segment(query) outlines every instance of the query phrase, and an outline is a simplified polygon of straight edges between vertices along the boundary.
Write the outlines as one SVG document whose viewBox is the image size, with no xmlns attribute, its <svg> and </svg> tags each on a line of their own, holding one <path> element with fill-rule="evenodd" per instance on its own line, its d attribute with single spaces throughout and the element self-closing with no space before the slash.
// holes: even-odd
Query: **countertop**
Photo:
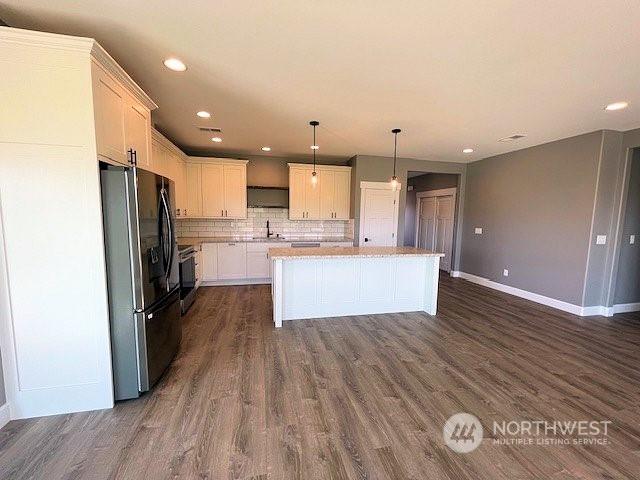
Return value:
<svg viewBox="0 0 640 480">
<path fill-rule="evenodd" d="M 258 238 L 239 236 L 221 236 L 219 237 L 182 237 L 178 238 L 178 244 L 183 245 L 199 245 L 203 243 L 225 243 L 229 242 L 248 243 L 272 243 L 276 244 L 281 243 L 290 243 L 309 242 L 314 243 L 321 242 L 353 242 L 353 238 L 339 237 L 288 237 L 280 238 L 272 237 L 268 239 L 266 238 Z"/>
<path fill-rule="evenodd" d="M 269 257 L 275 259 L 289 259 L 322 258 L 357 257 L 405 257 L 409 256 L 414 257 L 444 257 L 444 253 L 438 253 L 428 250 L 411 247 L 314 247 L 310 248 L 275 248 L 269 249 Z"/>
</svg>

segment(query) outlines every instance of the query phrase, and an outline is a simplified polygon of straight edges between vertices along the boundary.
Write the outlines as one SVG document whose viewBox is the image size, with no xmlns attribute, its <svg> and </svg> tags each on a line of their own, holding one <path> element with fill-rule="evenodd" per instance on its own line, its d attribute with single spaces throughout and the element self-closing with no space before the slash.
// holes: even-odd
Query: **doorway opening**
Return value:
<svg viewBox="0 0 640 480">
<path fill-rule="evenodd" d="M 404 242 L 405 246 L 413 246 L 446 254 L 440 261 L 440 269 L 450 273 L 452 269 L 455 250 L 455 234 L 457 215 L 457 202 L 459 187 L 460 175 L 425 172 L 408 172 L 406 200 L 405 205 L 405 221 Z"/>
</svg>

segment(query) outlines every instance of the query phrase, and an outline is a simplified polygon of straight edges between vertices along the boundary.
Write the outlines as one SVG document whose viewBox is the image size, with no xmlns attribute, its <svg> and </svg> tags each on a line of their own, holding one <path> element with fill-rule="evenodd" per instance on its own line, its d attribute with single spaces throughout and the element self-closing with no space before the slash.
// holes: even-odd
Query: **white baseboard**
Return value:
<svg viewBox="0 0 640 480">
<path fill-rule="evenodd" d="M 452 270 L 450 272 L 450 276 L 456 278 L 457 278 L 461 277 L 461 273 L 463 272 Z"/>
<path fill-rule="evenodd" d="M 614 309 L 613 310 L 613 313 L 627 313 L 640 311 L 640 302 L 636 302 L 638 303 L 617 304 L 610 308 Z"/>
<path fill-rule="evenodd" d="M 10 410 L 10 406 L 8 402 L 0 406 L 0 429 L 4 427 L 11 419 Z"/>
<path fill-rule="evenodd" d="M 451 271 L 451 277 L 459 277 L 474 283 L 522 298 L 579 316 L 593 316 L 598 315 L 611 316 L 615 313 L 619 313 L 614 307 L 596 306 L 592 306 L 584 307 L 542 295 L 499 283 L 486 278 L 459 271 Z M 630 305 L 636 305 L 640 306 L 640 304 L 627 304 Z"/>
<path fill-rule="evenodd" d="M 235 286 L 246 285 L 267 284 L 271 284 L 271 278 L 263 278 L 261 279 L 234 279 L 228 280 L 206 281 L 202 281 L 199 285 L 205 287 L 214 286 Z"/>
</svg>

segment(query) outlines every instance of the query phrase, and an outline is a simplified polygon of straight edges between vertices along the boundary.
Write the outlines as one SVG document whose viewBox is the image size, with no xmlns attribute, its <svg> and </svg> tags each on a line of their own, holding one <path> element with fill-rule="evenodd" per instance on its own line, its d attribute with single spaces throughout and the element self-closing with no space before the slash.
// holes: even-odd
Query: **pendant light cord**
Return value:
<svg viewBox="0 0 640 480">
<path fill-rule="evenodd" d="M 316 125 L 313 125 L 313 147 L 314 145 L 313 154 L 313 160 L 314 168 L 313 170 L 315 174 L 316 166 L 316 141 Z"/>
<path fill-rule="evenodd" d="M 396 175 L 396 169 L 397 149 L 397 132 L 394 132 L 394 159 L 393 176 L 395 179 Z"/>
</svg>

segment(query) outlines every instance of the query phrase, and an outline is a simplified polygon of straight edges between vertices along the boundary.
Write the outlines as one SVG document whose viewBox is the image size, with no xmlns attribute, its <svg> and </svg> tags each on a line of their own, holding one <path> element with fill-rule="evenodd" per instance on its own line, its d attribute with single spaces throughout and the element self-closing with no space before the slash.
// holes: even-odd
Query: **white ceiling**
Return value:
<svg viewBox="0 0 640 480">
<path fill-rule="evenodd" d="M 319 119 L 319 155 L 393 154 L 392 127 L 400 127 L 399 156 L 463 162 L 603 128 L 625 130 L 640 127 L 640 5 L 637 0 L 489 0 L 430 1 L 334 0 L 313 1 L 111 0 L 0 0 L 0 17 L 13 26 L 95 37 L 160 106 L 153 118 L 160 129 L 185 149 L 260 155 L 260 146 L 270 145 L 275 156 L 308 154 L 312 136 L 308 120 Z M 207 135 L 196 131 L 195 125 L 218 126 L 224 130 L 224 142 L 214 146 Z M 182 59 L 189 67 L 183 74 L 165 70 L 161 61 L 172 54 Z M 631 107 L 619 112 L 604 112 L 603 106 L 616 100 L 627 100 Z M 527 133 L 526 139 L 500 144 L 496 139 L 516 133 Z M 214 117 L 206 122 L 195 117 L 196 110 L 211 111 Z M 470 156 L 460 153 L 465 146 L 476 149 Z"/>
</svg>

